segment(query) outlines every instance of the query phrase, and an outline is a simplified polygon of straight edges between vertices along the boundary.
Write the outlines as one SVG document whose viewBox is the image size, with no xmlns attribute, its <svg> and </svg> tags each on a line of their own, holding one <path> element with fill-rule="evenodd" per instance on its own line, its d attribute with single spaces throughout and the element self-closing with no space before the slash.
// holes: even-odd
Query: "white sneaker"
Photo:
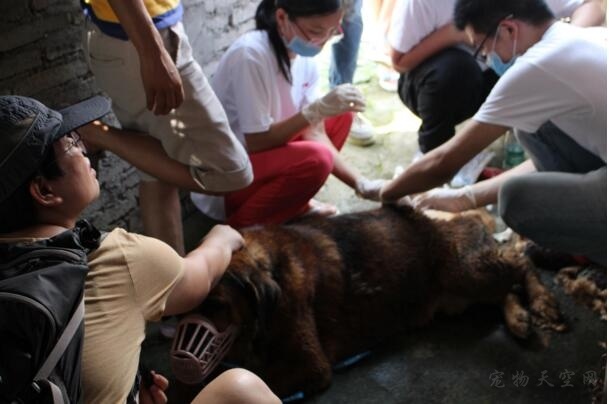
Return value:
<svg viewBox="0 0 609 404">
<path fill-rule="evenodd" d="M 358 113 L 354 117 L 350 132 L 348 139 L 350 143 L 363 147 L 372 145 L 375 141 L 375 130 L 371 123 L 362 115 Z"/>
</svg>

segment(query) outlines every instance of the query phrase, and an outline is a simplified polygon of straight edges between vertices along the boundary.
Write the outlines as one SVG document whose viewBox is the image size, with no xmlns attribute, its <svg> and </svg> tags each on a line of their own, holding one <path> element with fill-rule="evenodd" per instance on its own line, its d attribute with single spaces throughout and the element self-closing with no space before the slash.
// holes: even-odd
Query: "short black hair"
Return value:
<svg viewBox="0 0 609 404">
<path fill-rule="evenodd" d="M 35 178 L 40 177 L 48 179 L 53 179 L 58 178 L 64 175 L 56 160 L 54 149 L 51 147 L 45 155 L 41 166 L 37 170 L 28 180 L 24 182 L 7 198 L 0 202 L 0 234 L 14 232 L 28 227 L 38 223 L 38 219 L 35 204 L 29 189 L 31 183 Z"/>
<path fill-rule="evenodd" d="M 454 10 L 454 14 L 453 18 L 455 26 L 460 30 L 464 30 L 467 25 L 471 26 L 476 33 L 486 33 L 491 32 L 501 21 L 509 16 L 534 25 L 539 25 L 555 18 L 552 12 L 549 8 L 544 0 L 457 0 Z"/>
</svg>

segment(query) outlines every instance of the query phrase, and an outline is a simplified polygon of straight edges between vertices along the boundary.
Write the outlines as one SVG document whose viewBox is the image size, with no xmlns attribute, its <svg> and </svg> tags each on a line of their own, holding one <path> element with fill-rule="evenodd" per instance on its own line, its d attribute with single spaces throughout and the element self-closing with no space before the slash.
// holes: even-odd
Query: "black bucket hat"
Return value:
<svg viewBox="0 0 609 404">
<path fill-rule="evenodd" d="M 18 96 L 0 96 L 0 202 L 5 200 L 21 185 L 31 177 L 42 164 L 54 141 L 75 129 L 99 118 L 107 114 L 110 110 L 110 103 L 105 97 L 96 96 L 61 110 L 56 111 L 47 107 L 38 101 L 28 97 Z"/>
</svg>

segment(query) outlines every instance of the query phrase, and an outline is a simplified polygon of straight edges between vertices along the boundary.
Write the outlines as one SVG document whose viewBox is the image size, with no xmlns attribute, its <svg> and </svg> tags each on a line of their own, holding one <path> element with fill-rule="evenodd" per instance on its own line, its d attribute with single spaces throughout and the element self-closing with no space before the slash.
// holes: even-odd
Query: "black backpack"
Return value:
<svg viewBox="0 0 609 404">
<path fill-rule="evenodd" d="M 82 347 L 84 331 L 84 281 L 88 271 L 87 254 L 99 245 L 100 233 L 85 221 L 80 221 L 73 230 L 66 231 L 52 238 L 30 243 L 0 243 L 0 403 L 22 403 L 26 404 L 67 403 L 73 404 L 83 402 L 80 379 Z"/>
</svg>

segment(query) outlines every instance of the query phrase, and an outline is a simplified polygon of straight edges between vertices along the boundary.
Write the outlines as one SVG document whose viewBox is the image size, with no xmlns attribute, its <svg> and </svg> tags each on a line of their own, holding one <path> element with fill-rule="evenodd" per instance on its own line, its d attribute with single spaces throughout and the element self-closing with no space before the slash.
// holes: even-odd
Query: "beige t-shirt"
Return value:
<svg viewBox="0 0 609 404">
<path fill-rule="evenodd" d="M 127 232 L 122 229 L 114 229 L 103 241 L 100 247 L 88 256 L 90 271 L 87 277 L 85 287 L 85 338 L 83 350 L 82 377 L 85 403 L 124 404 L 127 396 L 133 385 L 138 367 L 141 345 L 145 337 L 145 321 L 157 321 L 161 318 L 169 293 L 180 278 L 183 270 L 183 259 L 170 247 L 159 240 Z"/>
</svg>

